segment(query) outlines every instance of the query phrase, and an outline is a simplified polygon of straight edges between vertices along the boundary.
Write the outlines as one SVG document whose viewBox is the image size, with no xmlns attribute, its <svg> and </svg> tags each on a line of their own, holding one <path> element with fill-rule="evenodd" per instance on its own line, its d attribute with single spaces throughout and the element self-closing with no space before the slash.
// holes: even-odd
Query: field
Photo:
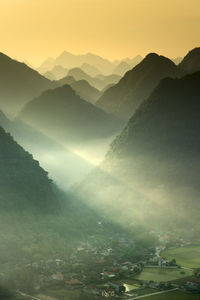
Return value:
<svg viewBox="0 0 200 300">
<path fill-rule="evenodd" d="M 194 247 L 182 247 L 169 250 L 163 252 L 162 255 L 166 257 L 169 260 L 175 258 L 178 264 L 184 267 L 191 268 L 200 268 L 200 246 L 196 246 Z"/>
<path fill-rule="evenodd" d="M 144 268 L 144 269 L 140 274 L 135 277 L 135 279 L 147 281 L 153 280 L 154 281 L 161 281 L 165 282 L 174 280 L 185 277 L 190 276 L 193 274 L 193 271 L 189 270 L 174 269 L 156 268 Z M 181 274 L 182 271 L 186 272 L 184 273 L 186 274 Z"/>
<path fill-rule="evenodd" d="M 143 299 L 154 300 L 200 300 L 200 295 L 188 294 L 186 294 L 178 291 L 176 292 L 172 292 L 160 295 L 148 297 Z"/>
</svg>

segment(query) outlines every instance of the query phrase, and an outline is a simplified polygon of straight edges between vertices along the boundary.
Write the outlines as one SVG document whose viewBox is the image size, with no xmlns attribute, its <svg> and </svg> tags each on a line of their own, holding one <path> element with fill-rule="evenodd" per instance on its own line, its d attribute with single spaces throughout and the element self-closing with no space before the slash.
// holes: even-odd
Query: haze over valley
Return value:
<svg viewBox="0 0 200 300">
<path fill-rule="evenodd" d="M 121 300 L 134 299 L 165 300 L 200 300 L 200 225 L 199 221 L 200 201 L 199 172 L 200 134 L 200 47 L 199 43 L 200 23 L 200 5 L 198 0 L 184 1 L 128 0 L 124 1 L 88 0 L 54 0 L 32 1 L 20 0 L 16 1 L 1 1 L 0 9 L 0 162 L 0 300 L 98 300 L 117 298 Z"/>
</svg>

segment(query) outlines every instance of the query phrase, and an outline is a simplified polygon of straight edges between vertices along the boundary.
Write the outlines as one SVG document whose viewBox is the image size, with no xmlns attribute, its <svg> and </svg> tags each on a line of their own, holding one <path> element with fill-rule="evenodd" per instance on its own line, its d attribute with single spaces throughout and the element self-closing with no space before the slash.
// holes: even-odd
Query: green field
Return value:
<svg viewBox="0 0 200 300">
<path fill-rule="evenodd" d="M 200 268 L 200 246 L 196 246 L 194 247 L 182 247 L 169 250 L 162 252 L 162 256 L 164 256 L 169 260 L 175 258 L 178 264 L 184 267 L 191 268 Z"/>
<path fill-rule="evenodd" d="M 154 280 L 152 281 L 157 281 L 161 282 L 161 281 L 165 282 L 174 280 L 185 277 L 190 276 L 193 274 L 193 271 L 189 270 L 174 269 L 156 268 L 144 268 L 144 269 L 140 274 L 135 277 L 135 279 L 147 281 Z M 184 273 L 186 274 L 181 274 L 182 271 L 186 272 Z"/>
<path fill-rule="evenodd" d="M 168 293 L 155 296 L 152 296 L 145 299 L 152 300 L 200 300 L 200 295 L 188 294 L 177 291 L 178 292 L 172 292 Z"/>
</svg>

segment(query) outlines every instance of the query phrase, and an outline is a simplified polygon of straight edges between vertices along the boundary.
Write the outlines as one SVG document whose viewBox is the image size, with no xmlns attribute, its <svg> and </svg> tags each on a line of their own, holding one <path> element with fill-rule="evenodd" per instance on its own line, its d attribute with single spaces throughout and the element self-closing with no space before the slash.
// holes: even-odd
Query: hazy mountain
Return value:
<svg viewBox="0 0 200 300">
<path fill-rule="evenodd" d="M 44 76 L 44 77 L 52 81 L 56 80 L 56 78 L 53 73 L 52 73 L 49 71 L 48 71 L 42 75 Z"/>
<path fill-rule="evenodd" d="M 92 77 L 94 77 L 102 73 L 95 67 L 89 64 L 85 63 L 83 64 L 82 64 L 80 68 L 86 73 Z"/>
<path fill-rule="evenodd" d="M 54 66 L 50 71 L 54 76 L 55 76 L 56 80 L 59 80 L 66 76 L 68 72 L 68 69 L 65 68 L 59 65 Z"/>
<path fill-rule="evenodd" d="M 22 107 L 26 103 L 34 97 L 38 96 L 41 92 L 51 87 L 52 87 L 52 82 L 40 75 L 40 74 L 23 63 L 14 60 L 2 53 L 0 53 L 0 107 L 11 113 L 14 113 Z"/>
<path fill-rule="evenodd" d="M 122 77 L 116 74 L 104 75 L 100 74 L 96 76 L 95 79 L 101 80 L 103 83 L 103 88 L 110 84 L 114 84 L 118 83 L 121 78 Z"/>
<path fill-rule="evenodd" d="M 191 73 L 200 70 L 200 46 L 199 48 L 195 48 L 192 50 L 188 52 L 188 53 L 183 59 L 179 65 L 179 67 L 187 73 Z"/>
<path fill-rule="evenodd" d="M 70 86 L 66 85 L 55 89 L 47 91 L 27 104 L 19 115 L 19 119 L 23 120 L 29 124 L 37 128 L 46 134 L 64 143 L 65 142 L 73 141 L 78 142 L 91 139 L 96 139 L 108 137 L 117 131 L 121 125 L 121 121 L 113 116 L 106 113 L 100 109 L 81 99 L 73 90 Z"/>
<path fill-rule="evenodd" d="M 111 84 L 113 83 L 109 84 L 102 89 L 101 92 L 102 94 L 107 90 L 115 85 L 116 84 Z"/>
<path fill-rule="evenodd" d="M 180 64 L 183 59 L 182 57 L 178 57 L 170 59 L 177 65 Z"/>
<path fill-rule="evenodd" d="M 99 203 L 99 206 L 109 209 L 112 203 L 112 199 L 115 199 L 115 210 L 120 209 L 120 215 L 123 211 L 126 219 L 137 218 L 144 220 L 142 222 L 159 219 L 160 222 L 168 220 L 171 218 L 179 222 L 195 222 L 199 217 L 198 213 L 200 208 L 199 196 L 200 197 L 199 179 L 200 165 L 196 162 L 199 160 L 200 146 L 200 124 L 199 120 L 200 108 L 200 72 L 183 77 L 180 79 L 163 79 L 147 100 L 143 103 L 132 117 L 122 132 L 113 142 L 104 162 L 99 171 L 95 171 L 83 182 L 81 193 L 95 203 Z M 101 191 L 95 195 L 92 191 L 98 191 L 100 187 Z M 123 207 L 127 208 L 124 212 Z"/>
<path fill-rule="evenodd" d="M 83 80 L 79 80 L 79 81 L 72 82 L 70 85 L 72 88 L 82 99 L 94 104 L 99 98 L 100 97 L 102 93 L 97 89 L 90 85 L 87 81 Z"/>
<path fill-rule="evenodd" d="M 11 121 L 0 111 L 0 124 L 6 131 L 10 133 L 19 144 L 33 155 L 35 159 L 39 160 L 42 167 L 47 170 L 50 176 L 54 181 L 57 184 L 64 190 L 67 190 L 70 184 L 82 180 L 85 175 L 92 169 L 93 165 L 89 162 L 73 152 L 73 151 L 63 146 L 52 139 L 43 134 L 39 131 L 19 120 Z"/>
<path fill-rule="evenodd" d="M 79 67 L 81 67 L 84 63 L 92 66 L 98 69 L 101 73 L 105 74 L 109 74 L 112 73 L 113 67 L 113 63 L 108 60 L 94 54 L 90 53 L 79 55 L 75 55 L 70 53 L 66 51 L 65 51 L 55 59 L 54 60 L 50 59 L 46 60 L 38 69 L 39 72 L 43 73 L 47 71 L 52 69 L 54 66 L 59 65 L 65 68 L 69 69 Z"/>
<path fill-rule="evenodd" d="M 106 86 L 109 84 L 114 83 L 115 83 L 120 80 L 120 76 L 113 74 L 105 76 L 105 75 L 100 74 L 95 77 L 92 77 L 84 72 L 82 69 L 78 68 L 74 68 L 70 70 L 69 69 L 68 76 L 74 77 L 76 81 L 83 80 L 87 81 L 88 83 L 97 89 L 101 90 Z"/>
<path fill-rule="evenodd" d="M 124 61 L 122 61 L 114 68 L 113 73 L 121 76 L 124 76 L 125 73 L 132 68 L 131 65 L 130 65 L 126 62 Z"/>
<path fill-rule="evenodd" d="M 103 109 L 108 112 L 120 117 L 126 119 L 130 118 L 134 112 L 138 107 L 150 94 L 159 82 L 159 81 L 165 77 L 174 77 L 179 76 L 180 72 L 176 65 L 170 60 L 164 56 L 160 56 L 154 53 L 151 53 L 146 56 L 144 60 L 131 70 L 127 72 L 123 78 L 119 82 L 119 83 L 107 90 L 105 92 L 100 98 L 97 102 L 97 106 Z"/>
<path fill-rule="evenodd" d="M 22 210 L 29 209 L 39 211 L 50 211 L 59 210 L 59 199 L 57 189 L 48 177 L 47 172 L 40 167 L 38 161 L 35 161 L 32 156 L 14 141 L 13 138 L 0 127 L 0 162 L 1 166 L 0 171 L 0 186 L 1 190 L 0 201 L 1 210 Z"/>
<path fill-rule="evenodd" d="M 129 64 L 132 68 L 134 67 L 143 60 L 143 57 L 140 55 L 138 55 L 132 58 L 126 58 L 122 60 Z"/>
<path fill-rule="evenodd" d="M 56 82 L 57 86 L 61 86 L 67 84 L 69 85 L 76 81 L 73 76 L 67 75 L 67 76 L 61 79 Z"/>
</svg>

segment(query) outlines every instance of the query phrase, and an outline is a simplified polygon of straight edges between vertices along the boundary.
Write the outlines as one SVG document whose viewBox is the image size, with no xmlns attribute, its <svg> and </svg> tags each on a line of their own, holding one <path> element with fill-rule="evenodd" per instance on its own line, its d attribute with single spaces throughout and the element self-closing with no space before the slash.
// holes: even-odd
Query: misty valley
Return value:
<svg viewBox="0 0 200 300">
<path fill-rule="evenodd" d="M 75 55 L 65 51 L 55 58 L 47 59 L 37 69 L 0 52 L 0 239 L 0 300 L 101 300 L 105 298 L 164 300 L 200 300 L 200 225 L 199 218 L 200 206 L 199 165 L 200 143 L 200 48 L 193 48 L 182 58 L 173 59 L 155 53 L 112 61 L 91 53 Z"/>
</svg>

